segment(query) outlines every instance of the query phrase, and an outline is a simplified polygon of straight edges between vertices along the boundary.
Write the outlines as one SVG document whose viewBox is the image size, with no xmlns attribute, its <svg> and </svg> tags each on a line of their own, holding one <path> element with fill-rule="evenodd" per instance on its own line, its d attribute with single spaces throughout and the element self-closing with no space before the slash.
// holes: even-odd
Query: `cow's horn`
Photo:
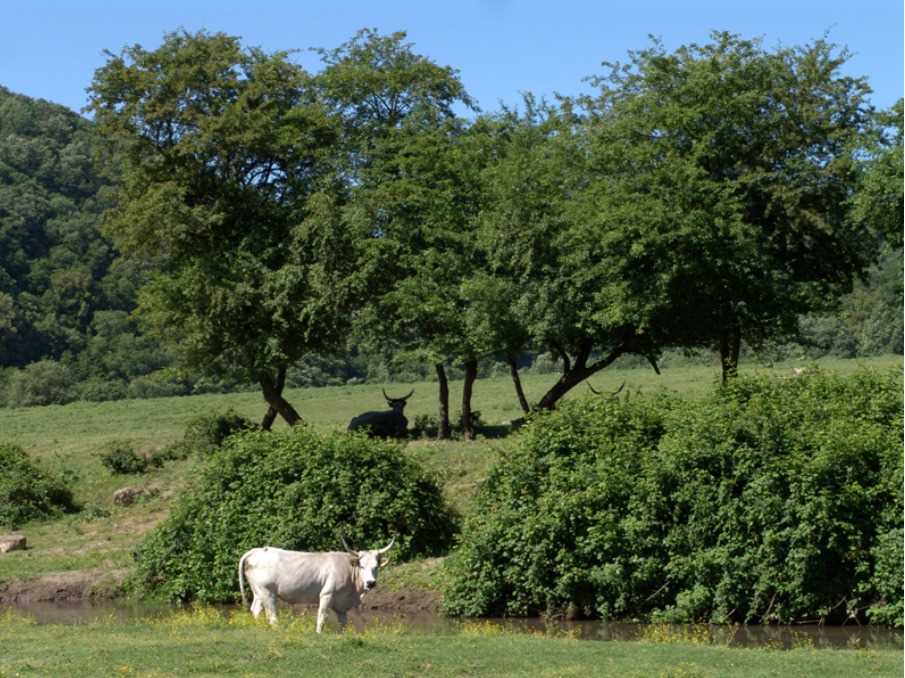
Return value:
<svg viewBox="0 0 905 678">
<path fill-rule="evenodd" d="M 599 396 L 603 396 L 607 397 L 612 398 L 616 397 L 623 389 L 625 385 L 624 381 L 617 390 L 611 393 L 605 394 L 595 389 L 590 383 L 591 382 L 586 382 L 588 386 L 592 393 Z"/>
<path fill-rule="evenodd" d="M 345 549 L 350 553 L 357 555 L 357 552 L 350 548 L 344 537 L 345 536 L 340 535 L 340 538 Z"/>
<path fill-rule="evenodd" d="M 385 389 L 382 389 L 383 394 L 386 400 L 406 400 L 411 397 L 414 393 L 414 389 L 411 390 L 410 393 L 402 397 L 398 398 L 392 398 L 386 394 Z"/>
<path fill-rule="evenodd" d="M 378 550 L 378 553 L 381 554 L 387 552 L 393 545 L 395 541 L 395 537 L 392 537 L 389 543 L 386 547 L 383 548 Z"/>
</svg>

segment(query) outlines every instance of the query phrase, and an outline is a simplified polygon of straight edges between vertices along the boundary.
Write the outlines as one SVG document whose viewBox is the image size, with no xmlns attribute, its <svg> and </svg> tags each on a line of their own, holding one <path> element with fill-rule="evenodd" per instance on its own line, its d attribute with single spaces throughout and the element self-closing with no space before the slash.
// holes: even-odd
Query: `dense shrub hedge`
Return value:
<svg viewBox="0 0 905 678">
<path fill-rule="evenodd" d="M 183 438 L 183 445 L 195 451 L 203 453 L 210 453 L 220 447 L 227 438 L 236 433 L 255 429 L 256 425 L 250 420 L 230 408 L 224 412 L 197 416 L 188 423 Z"/>
<path fill-rule="evenodd" d="M 450 575 L 444 605 L 454 615 L 527 615 L 555 611 L 605 618 L 634 618 L 673 621 L 753 622 L 842 621 L 848 618 L 902 624 L 902 375 L 865 373 L 846 378 L 819 374 L 799 379 L 741 379 L 703 400 L 688 402 L 652 397 L 618 401 L 589 400 L 568 403 L 559 411 L 535 418 L 518 446 L 491 472 L 463 529 L 460 545 L 447 562 Z"/>
<path fill-rule="evenodd" d="M 397 444 L 343 433 L 319 434 L 303 426 L 280 432 L 249 431 L 232 436 L 213 454 L 197 485 L 181 499 L 169 518 L 151 533 L 136 552 L 138 567 L 134 582 L 139 592 L 160 595 L 174 600 L 233 601 L 238 597 L 237 560 L 246 549 L 267 545 L 298 550 L 341 550 L 340 533 L 356 548 L 375 548 L 396 537 L 392 558 L 403 559 L 418 555 L 438 555 L 450 548 L 456 519 L 443 500 L 439 488 L 403 453 Z"/>
<path fill-rule="evenodd" d="M 147 457 L 137 454 L 128 442 L 116 441 L 108 445 L 108 449 L 99 455 L 101 463 L 113 474 L 141 474 L 148 470 L 150 461 Z"/>
<path fill-rule="evenodd" d="M 20 370 L 16 370 L 8 379 L 6 398 L 7 405 L 14 407 L 25 407 L 69 403 L 73 398 L 73 377 L 70 369 L 62 363 L 47 359 L 35 362 Z"/>
<path fill-rule="evenodd" d="M 61 514 L 78 510 L 71 492 L 63 480 L 39 468 L 20 447 L 9 444 L 0 444 L 0 526 L 15 529 L 27 521 L 55 517 Z"/>
</svg>

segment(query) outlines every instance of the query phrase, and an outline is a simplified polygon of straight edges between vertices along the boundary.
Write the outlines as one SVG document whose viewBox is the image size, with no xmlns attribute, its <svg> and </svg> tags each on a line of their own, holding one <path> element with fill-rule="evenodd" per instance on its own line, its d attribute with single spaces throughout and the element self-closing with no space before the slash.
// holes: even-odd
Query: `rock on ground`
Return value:
<svg viewBox="0 0 905 678">
<path fill-rule="evenodd" d="M 129 487 L 124 487 L 115 491 L 113 497 L 113 502 L 115 505 L 126 506 L 132 505 L 144 492 L 140 489 Z"/>
<path fill-rule="evenodd" d="M 24 550 L 26 547 L 26 536 L 15 534 L 0 537 L 0 553 L 4 553 L 16 550 Z"/>
</svg>

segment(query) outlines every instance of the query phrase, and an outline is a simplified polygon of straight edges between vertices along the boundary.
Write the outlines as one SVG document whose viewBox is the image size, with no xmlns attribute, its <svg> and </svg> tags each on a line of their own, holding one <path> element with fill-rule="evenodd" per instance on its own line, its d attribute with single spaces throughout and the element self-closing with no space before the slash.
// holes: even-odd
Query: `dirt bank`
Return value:
<svg viewBox="0 0 905 678">
<path fill-rule="evenodd" d="M 398 591 L 381 590 L 377 588 L 366 595 L 362 602 L 361 608 L 363 612 L 369 611 L 397 613 L 406 615 L 435 614 L 439 612 L 440 594 L 435 591 L 420 589 L 414 589 Z"/>
<path fill-rule="evenodd" d="M 0 582 L 0 605 L 27 605 L 33 603 L 71 603 L 89 601 L 108 601 L 123 596 L 122 585 L 128 573 L 127 569 L 113 570 L 96 569 L 53 573 L 34 578 Z M 368 593 L 362 603 L 361 612 L 384 613 L 407 615 L 437 614 L 441 595 L 437 592 L 421 589 L 384 591 L 378 588 Z"/>
<path fill-rule="evenodd" d="M 125 569 L 116 570 L 96 569 L 51 573 L 33 578 L 19 580 L 15 579 L 0 582 L 0 605 L 20 605 L 37 602 L 74 602 L 92 599 L 103 600 L 112 599 L 122 594 L 122 584 L 127 573 Z"/>
</svg>

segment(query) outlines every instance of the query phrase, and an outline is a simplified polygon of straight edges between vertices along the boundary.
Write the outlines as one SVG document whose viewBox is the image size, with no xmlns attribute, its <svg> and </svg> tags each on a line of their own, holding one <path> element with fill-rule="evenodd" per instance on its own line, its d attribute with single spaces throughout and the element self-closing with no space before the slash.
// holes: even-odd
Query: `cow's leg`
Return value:
<svg viewBox="0 0 905 678">
<path fill-rule="evenodd" d="M 270 623 L 274 623 L 276 619 L 276 608 L 275 593 L 267 588 L 266 586 L 254 583 L 251 587 L 253 598 L 250 608 L 251 613 L 257 619 L 262 611 L 266 610 Z"/>
<path fill-rule="evenodd" d="M 332 593 L 325 594 L 321 594 L 319 601 L 319 607 L 317 615 L 316 630 L 317 633 L 321 633 L 324 624 L 326 620 L 328 610 L 331 608 L 332 597 Z"/>
<path fill-rule="evenodd" d="M 250 607 L 250 610 L 254 617 L 257 619 L 261 612 L 263 608 L 263 606 L 258 596 L 254 594 L 253 600 Z"/>
<path fill-rule="evenodd" d="M 348 622 L 348 615 L 347 611 L 342 611 L 336 610 L 337 619 L 342 630 L 344 630 Z"/>
<path fill-rule="evenodd" d="M 276 595 L 269 591 L 268 594 L 263 601 L 263 606 L 267 613 L 269 623 L 274 626 L 277 622 L 277 604 Z"/>
<path fill-rule="evenodd" d="M 262 610 L 266 611 L 269 623 L 272 625 L 277 622 L 277 600 L 276 593 L 265 586 L 261 586 L 253 589 L 254 593 L 254 599 L 251 608 L 253 615 L 257 618 Z"/>
</svg>

